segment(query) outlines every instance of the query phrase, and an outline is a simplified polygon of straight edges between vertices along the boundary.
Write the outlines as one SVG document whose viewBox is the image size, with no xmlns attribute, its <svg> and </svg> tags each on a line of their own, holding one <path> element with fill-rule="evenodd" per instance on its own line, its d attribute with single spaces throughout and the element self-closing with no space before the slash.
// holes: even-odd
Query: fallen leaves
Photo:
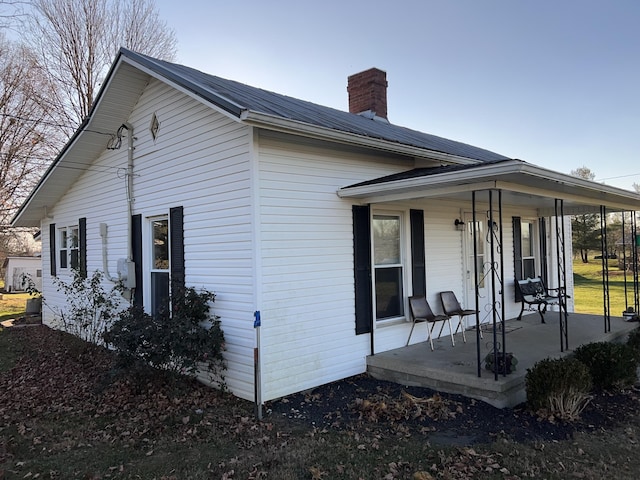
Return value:
<svg viewBox="0 0 640 480">
<path fill-rule="evenodd" d="M 351 409 L 359 413 L 359 418 L 374 423 L 429 418 L 433 420 L 442 420 L 453 418 L 462 411 L 462 406 L 458 403 L 444 398 L 437 393 L 427 397 L 417 397 L 402 390 L 400 398 L 390 398 L 387 394 L 377 393 L 365 398 L 356 398 Z"/>
<path fill-rule="evenodd" d="M 63 334 L 40 327 L 29 328 L 27 356 L 11 370 L 0 373 L 0 476 L 15 478 L 64 478 L 34 468 L 33 457 L 42 451 L 47 455 L 79 449 L 97 452 L 99 447 L 137 453 L 141 462 L 158 463 L 173 447 L 191 449 L 191 445 L 204 445 L 205 460 L 211 463 L 204 478 L 253 479 L 271 478 L 271 470 L 287 463 L 295 453 L 301 456 L 296 473 L 287 478 L 380 478 L 386 480 L 410 478 L 414 480 L 496 478 L 511 480 L 522 478 L 544 478 L 547 471 L 568 478 L 605 478 L 589 475 L 588 467 L 609 474 L 617 463 L 608 457 L 591 460 L 600 450 L 574 443 L 557 458 L 558 441 L 575 431 L 574 427 L 558 421 L 553 423 L 519 409 L 501 411 L 485 404 L 434 392 L 378 382 L 363 375 L 265 404 L 266 421 L 256 421 L 250 404 L 186 379 L 164 379 L 143 375 L 133 378 L 117 369 L 110 351 L 69 341 Z M 638 415 L 638 394 L 595 400 L 589 407 L 583 429 L 602 435 L 609 433 L 614 422 L 624 418 L 620 413 Z M 98 474 L 85 472 L 79 465 L 71 478 L 133 478 L 131 463 L 113 457 Z M 620 430 L 626 456 L 637 448 L 639 427 L 629 422 Z M 173 463 L 166 476 L 157 475 L 155 480 L 185 478 L 175 474 Z M 366 474 L 353 469 L 354 459 L 366 465 Z M 24 447 L 23 455 L 14 457 L 16 441 Z M 300 444 L 313 446 L 302 455 L 297 452 Z M 471 447 L 478 437 L 490 445 Z M 518 434 L 531 442 L 517 443 Z"/>
</svg>

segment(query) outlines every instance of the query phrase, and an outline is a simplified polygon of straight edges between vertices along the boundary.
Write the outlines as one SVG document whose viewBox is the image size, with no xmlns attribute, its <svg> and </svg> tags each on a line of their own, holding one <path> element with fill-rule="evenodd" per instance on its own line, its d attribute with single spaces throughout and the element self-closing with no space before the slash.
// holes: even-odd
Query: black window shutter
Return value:
<svg viewBox="0 0 640 480">
<path fill-rule="evenodd" d="M 79 273 L 82 279 L 87 277 L 87 250 L 86 227 L 86 218 L 84 217 L 79 219 Z"/>
<path fill-rule="evenodd" d="M 425 253 L 424 222 L 424 211 L 411 209 L 410 214 L 411 239 L 412 273 L 413 295 L 421 295 L 426 296 L 426 276 Z"/>
<path fill-rule="evenodd" d="M 354 246 L 354 269 L 355 291 L 355 305 L 356 335 L 372 332 L 373 314 L 372 304 L 371 251 L 370 208 L 368 205 L 363 206 L 356 205 L 352 206 Z"/>
<path fill-rule="evenodd" d="M 57 255 L 56 246 L 56 227 L 55 223 L 51 223 L 49 227 L 49 233 L 50 239 L 49 237 L 50 249 L 50 266 L 51 276 L 56 276 L 57 272 L 56 271 L 56 259 Z"/>
<path fill-rule="evenodd" d="M 185 273 L 184 250 L 183 215 L 183 206 L 171 208 L 170 211 L 169 225 L 170 231 L 170 258 L 171 280 L 172 291 L 175 288 L 181 288 L 185 286 Z"/>
<path fill-rule="evenodd" d="M 513 235 L 514 261 L 514 281 L 522 280 L 522 257 L 521 234 L 521 217 L 512 217 Z M 515 293 L 515 301 L 519 303 L 522 299 L 519 289 L 514 285 Z"/>
<path fill-rule="evenodd" d="M 548 285 L 548 277 L 547 256 L 546 223 L 545 218 L 541 217 L 539 220 L 539 235 L 540 255 L 541 277 L 546 285 Z"/>
<path fill-rule="evenodd" d="M 132 244 L 132 249 L 133 261 L 135 265 L 135 287 L 133 297 L 133 304 L 137 306 L 143 306 L 143 270 L 142 259 L 143 255 L 142 242 L 142 218 L 140 214 L 132 215 L 132 236 L 131 240 Z"/>
</svg>

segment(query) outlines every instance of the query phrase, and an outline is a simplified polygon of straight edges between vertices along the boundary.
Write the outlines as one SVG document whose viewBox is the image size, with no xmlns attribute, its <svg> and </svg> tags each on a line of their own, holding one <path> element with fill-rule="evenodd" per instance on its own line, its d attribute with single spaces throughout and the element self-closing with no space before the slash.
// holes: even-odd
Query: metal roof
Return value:
<svg viewBox="0 0 640 480">
<path fill-rule="evenodd" d="M 364 137 L 372 138 L 483 162 L 508 159 L 507 157 L 481 148 L 362 116 L 316 104 L 204 73 L 192 68 L 160 60 L 121 48 L 120 54 L 137 62 L 156 73 L 180 85 L 239 118 L 246 112 L 253 112 Z"/>
<path fill-rule="evenodd" d="M 204 73 L 191 68 L 159 60 L 121 48 L 87 117 L 62 150 L 12 220 L 13 226 L 39 226 L 41 220 L 80 176 L 106 149 L 108 138 L 97 132 L 114 132 L 126 121 L 151 77 L 155 77 L 192 95 L 246 124 L 304 135 L 423 158 L 439 160 L 453 165 L 438 167 L 434 170 L 416 170 L 396 179 L 402 182 L 421 182 L 420 178 L 437 178 L 441 176 L 473 174 L 474 169 L 464 168 L 469 165 L 492 167 L 505 163 L 509 158 L 487 150 L 451 140 L 308 102 Z M 394 179 L 385 178 L 341 190 L 343 195 L 354 194 L 362 188 L 372 195 L 372 183 L 379 183 L 380 188 L 395 184 Z"/>
<path fill-rule="evenodd" d="M 342 188 L 345 189 L 380 184 L 429 176 L 447 173 L 456 172 L 472 169 L 480 165 L 481 164 L 463 165 L 456 164 L 452 165 L 442 165 L 434 167 L 426 167 L 416 168 L 406 171 L 372 179 L 348 186 Z M 499 160 L 491 162 L 485 162 L 481 165 L 493 164 L 510 160 L 508 159 L 504 160 Z"/>
<path fill-rule="evenodd" d="M 598 213 L 601 206 L 606 206 L 608 211 L 635 211 L 640 209 L 640 195 L 630 191 L 557 172 L 516 159 L 481 163 L 473 165 L 450 165 L 426 168 L 418 168 L 373 179 L 344 187 L 338 190 L 338 196 L 345 198 L 356 198 L 365 203 L 380 203 L 423 198 L 436 198 L 470 202 L 472 192 L 499 190 L 503 192 L 505 203 L 512 206 L 535 207 L 541 216 L 553 215 L 556 198 L 563 201 L 566 214 Z"/>
</svg>

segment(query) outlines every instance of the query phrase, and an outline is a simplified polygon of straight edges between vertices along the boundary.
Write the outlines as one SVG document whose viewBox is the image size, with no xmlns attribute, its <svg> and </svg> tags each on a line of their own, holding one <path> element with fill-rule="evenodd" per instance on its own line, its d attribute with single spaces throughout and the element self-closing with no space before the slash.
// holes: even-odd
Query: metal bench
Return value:
<svg viewBox="0 0 640 480">
<path fill-rule="evenodd" d="M 540 277 L 535 278 L 529 278 L 522 280 L 517 280 L 516 285 L 520 292 L 522 307 L 518 319 L 520 321 L 526 305 L 532 306 L 537 305 L 538 312 L 541 318 L 541 322 L 545 323 L 544 315 L 548 305 L 558 305 L 567 298 L 562 289 L 548 289 Z M 550 291 L 555 292 L 555 294 L 551 294 Z"/>
</svg>

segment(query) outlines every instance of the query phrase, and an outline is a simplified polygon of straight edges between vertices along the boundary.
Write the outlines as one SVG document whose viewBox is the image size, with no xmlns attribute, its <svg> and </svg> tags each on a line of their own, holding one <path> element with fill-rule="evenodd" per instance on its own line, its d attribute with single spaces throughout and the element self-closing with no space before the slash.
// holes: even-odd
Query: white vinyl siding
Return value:
<svg viewBox="0 0 640 480">
<path fill-rule="evenodd" d="M 170 208 L 182 205 L 184 209 L 184 230 L 186 285 L 210 290 L 217 294 L 214 311 L 221 317 L 230 368 L 225 373 L 226 382 L 232 392 L 242 398 L 253 398 L 253 359 L 254 333 L 253 329 L 254 291 L 250 174 L 250 149 L 251 129 L 231 120 L 224 115 L 160 82 L 152 80 L 142 95 L 128 121 L 134 127 L 134 214 L 141 214 L 144 219 L 167 214 Z M 128 218 L 124 172 L 127 164 L 127 140 L 126 136 L 119 150 L 106 150 L 72 187 L 50 213 L 54 218 L 50 220 L 60 226 L 76 224 L 80 217 L 87 217 L 87 269 L 90 274 L 97 269 L 103 270 L 99 225 L 102 221 L 108 225 L 108 268 L 112 276 L 116 275 L 117 259 L 127 257 L 127 226 Z M 52 284 L 49 262 L 44 261 L 45 295 L 50 306 L 64 306 L 64 299 Z M 153 139 L 148 127 L 154 112 L 160 123 L 157 138 Z M 48 222 L 43 225 L 43 256 L 48 259 Z M 51 309 L 44 309 L 47 320 L 51 320 Z"/>
<path fill-rule="evenodd" d="M 352 201 L 339 198 L 336 192 L 340 187 L 361 181 L 366 178 L 372 178 L 408 169 L 411 164 L 393 159 L 369 156 L 353 151 L 328 148 L 321 142 L 294 141 L 285 136 L 263 133 L 259 137 L 260 162 L 259 166 L 260 202 L 259 220 L 261 239 L 260 247 L 262 267 L 262 333 L 264 401 L 365 371 L 370 341 L 369 335 L 355 335 L 353 253 Z"/>
<path fill-rule="evenodd" d="M 226 342 L 225 357 L 229 365 L 224 377 L 231 393 L 252 401 L 254 393 L 254 355 L 257 333 L 253 326 L 254 311 L 261 311 L 260 343 L 262 402 L 364 372 L 371 349 L 371 334 L 355 335 L 352 207 L 359 200 L 339 198 L 337 191 L 342 187 L 414 168 L 412 159 L 261 130 L 239 123 L 213 107 L 152 78 L 126 121 L 133 127 L 133 214 L 142 216 L 143 234 L 149 236 L 149 219 L 168 214 L 170 207 L 183 207 L 186 285 L 216 292 L 215 312 L 221 319 Z M 43 290 L 49 308 L 43 310 L 45 322 L 51 323 L 55 309 L 64 306 L 65 298 L 52 283 L 49 258 L 49 224 L 55 223 L 56 229 L 78 224 L 78 218 L 86 218 L 87 273 L 104 269 L 100 223 L 108 225 L 106 271 L 116 277 L 117 262 L 128 255 L 127 144 L 126 135 L 119 150 L 105 150 L 57 203 L 49 208 L 41 225 L 43 254 Z M 427 298 L 437 306 L 439 291 L 452 290 L 463 299 L 466 286 L 464 266 L 463 234 L 454 227 L 454 220 L 472 209 L 469 202 L 427 200 L 373 204 L 371 209 L 398 212 L 404 218 L 402 243 L 404 278 L 403 303 L 411 292 L 408 219 L 410 209 L 424 210 Z M 411 324 L 400 317 L 374 325 L 375 352 L 404 346 Z M 503 222 L 506 307 L 508 318 L 516 315 L 520 307 L 513 301 L 513 252 L 511 222 Z M 503 220 L 517 214 L 535 218 L 535 209 L 504 209 Z M 155 139 L 149 128 L 154 115 L 159 123 Z M 107 145 L 108 137 L 96 134 L 96 141 Z M 68 272 L 58 268 L 60 278 L 69 279 Z"/>
</svg>

